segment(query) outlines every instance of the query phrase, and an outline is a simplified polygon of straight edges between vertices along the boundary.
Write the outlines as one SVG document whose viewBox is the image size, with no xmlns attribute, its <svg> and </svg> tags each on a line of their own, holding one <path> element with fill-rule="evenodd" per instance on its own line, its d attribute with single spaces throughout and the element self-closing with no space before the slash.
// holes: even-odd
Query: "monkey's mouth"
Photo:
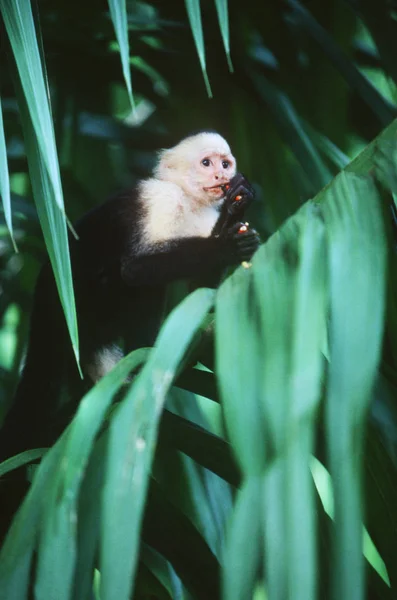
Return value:
<svg viewBox="0 0 397 600">
<path fill-rule="evenodd" d="M 225 182 L 226 183 L 218 184 L 213 186 L 207 187 L 203 187 L 204 191 L 207 192 L 215 192 L 224 194 L 226 190 L 226 186 L 229 185 Z"/>
</svg>

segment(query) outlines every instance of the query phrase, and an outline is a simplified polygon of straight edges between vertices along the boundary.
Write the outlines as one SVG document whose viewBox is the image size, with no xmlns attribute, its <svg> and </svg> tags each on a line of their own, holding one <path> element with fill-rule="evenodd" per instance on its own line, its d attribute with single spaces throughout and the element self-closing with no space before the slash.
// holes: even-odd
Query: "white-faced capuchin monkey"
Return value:
<svg viewBox="0 0 397 600">
<path fill-rule="evenodd" d="M 66 388 L 79 390 L 80 397 L 88 387 L 105 374 L 126 352 L 140 347 L 153 345 L 162 320 L 166 288 L 171 281 L 194 278 L 203 279 L 206 273 L 249 260 L 259 245 L 258 233 L 243 224 L 244 212 L 254 195 L 252 188 L 243 175 L 236 173 L 236 161 L 225 139 L 215 132 L 203 132 L 186 138 L 173 148 L 161 151 L 152 178 L 140 182 L 136 188 L 114 197 L 86 214 L 75 226 L 79 240 L 69 239 L 79 332 L 81 363 L 85 380 L 79 378 L 51 268 L 47 263 L 40 273 L 35 293 L 26 361 L 12 408 L 4 423 L 0 437 L 0 459 L 26 449 L 51 444 L 60 432 L 46 422 Z"/>
</svg>

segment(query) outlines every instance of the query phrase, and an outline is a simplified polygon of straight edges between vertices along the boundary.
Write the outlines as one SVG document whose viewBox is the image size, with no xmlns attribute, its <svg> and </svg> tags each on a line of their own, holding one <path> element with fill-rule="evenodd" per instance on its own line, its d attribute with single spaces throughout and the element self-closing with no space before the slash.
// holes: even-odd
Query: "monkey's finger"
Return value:
<svg viewBox="0 0 397 600">
<path fill-rule="evenodd" d="M 239 248 L 238 253 L 238 259 L 241 263 L 241 261 L 250 260 L 257 250 L 259 246 L 254 246 L 250 247 L 246 246 L 247 247 Z"/>
<path fill-rule="evenodd" d="M 248 191 L 246 187 L 242 186 L 238 186 L 237 188 L 233 190 L 230 194 L 227 195 L 227 201 L 231 210 L 234 211 L 244 208 L 253 200 L 253 195 Z"/>
<path fill-rule="evenodd" d="M 247 184 L 249 185 L 247 181 L 244 176 L 240 173 L 238 173 L 232 177 L 229 182 L 222 185 L 221 187 L 225 194 L 226 192 L 229 197 L 230 195 L 230 191 L 234 190 L 239 186 L 243 184 Z"/>
<path fill-rule="evenodd" d="M 254 230 L 249 230 L 247 231 L 240 231 L 238 234 L 239 239 L 239 243 L 243 245 L 246 244 L 255 244 L 259 245 L 261 241 L 260 238 L 259 234 Z"/>
<path fill-rule="evenodd" d="M 245 223 L 241 222 L 238 222 L 228 229 L 228 233 L 231 235 L 234 235 L 239 234 L 240 236 L 239 232 L 241 228 L 245 227 Z"/>
<path fill-rule="evenodd" d="M 246 240 L 243 242 L 238 244 L 239 253 L 243 252 L 244 253 L 250 252 L 253 253 L 259 248 L 260 244 L 259 240 Z"/>
<path fill-rule="evenodd" d="M 233 188 L 239 185 L 243 184 L 247 186 L 247 187 L 251 187 L 246 177 L 241 173 L 236 173 L 236 175 L 232 177 L 229 183 L 231 188 Z"/>
<path fill-rule="evenodd" d="M 231 233 L 236 231 L 237 225 L 238 227 L 237 232 L 239 235 L 239 237 L 260 237 L 258 232 L 253 228 L 250 228 L 248 223 L 239 222 L 229 229 Z"/>
<path fill-rule="evenodd" d="M 253 188 L 246 178 L 240 173 L 238 173 L 230 180 L 228 190 L 228 197 L 232 196 L 238 193 L 238 188 L 242 188 L 250 195 L 254 196 L 255 193 Z"/>
<path fill-rule="evenodd" d="M 257 247 L 260 245 L 260 241 L 259 237 L 248 237 L 250 238 L 240 239 L 239 243 L 239 247 L 243 248 L 244 247 Z"/>
<path fill-rule="evenodd" d="M 240 181 L 233 184 L 230 184 L 230 186 L 228 189 L 228 196 L 230 196 L 236 194 L 240 190 L 244 191 L 246 193 L 253 193 L 253 189 L 252 188 L 247 182 L 243 181 Z"/>
<path fill-rule="evenodd" d="M 258 237 L 259 239 L 259 234 L 254 228 L 250 228 L 248 223 L 239 222 L 234 225 L 234 226 L 230 228 L 230 232 L 235 231 L 237 225 L 239 226 L 238 233 L 240 233 L 240 237 Z"/>
</svg>

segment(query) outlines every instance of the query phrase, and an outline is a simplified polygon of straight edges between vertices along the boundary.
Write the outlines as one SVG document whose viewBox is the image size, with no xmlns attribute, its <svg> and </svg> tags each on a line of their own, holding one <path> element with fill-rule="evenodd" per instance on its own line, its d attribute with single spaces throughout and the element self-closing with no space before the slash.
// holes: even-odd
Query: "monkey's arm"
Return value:
<svg viewBox="0 0 397 600">
<path fill-rule="evenodd" d="M 123 256 L 121 264 L 121 275 L 124 282 L 130 286 L 166 284 L 179 279 L 189 279 L 199 276 L 213 268 L 221 268 L 238 263 L 244 260 L 249 260 L 259 245 L 259 236 L 253 229 L 243 233 L 237 233 L 242 223 L 237 223 L 228 230 L 224 236 L 205 238 L 200 237 L 179 239 L 163 245 L 159 244 L 153 252 L 139 256 Z"/>
</svg>

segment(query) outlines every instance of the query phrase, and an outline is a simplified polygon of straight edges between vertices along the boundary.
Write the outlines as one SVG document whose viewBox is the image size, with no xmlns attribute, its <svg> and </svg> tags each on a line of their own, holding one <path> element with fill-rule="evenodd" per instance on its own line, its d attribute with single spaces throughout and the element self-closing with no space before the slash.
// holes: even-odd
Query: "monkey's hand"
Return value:
<svg viewBox="0 0 397 600">
<path fill-rule="evenodd" d="M 259 235 L 255 229 L 249 228 L 246 224 L 239 222 L 228 229 L 225 236 L 230 244 L 232 254 L 237 262 L 248 261 L 259 247 L 260 243 L 260 239 Z"/>
<path fill-rule="evenodd" d="M 254 198 L 255 194 L 254 189 L 245 177 L 241 173 L 237 173 L 224 188 L 226 188 L 225 203 L 228 213 L 233 216 L 242 215 Z"/>
</svg>

